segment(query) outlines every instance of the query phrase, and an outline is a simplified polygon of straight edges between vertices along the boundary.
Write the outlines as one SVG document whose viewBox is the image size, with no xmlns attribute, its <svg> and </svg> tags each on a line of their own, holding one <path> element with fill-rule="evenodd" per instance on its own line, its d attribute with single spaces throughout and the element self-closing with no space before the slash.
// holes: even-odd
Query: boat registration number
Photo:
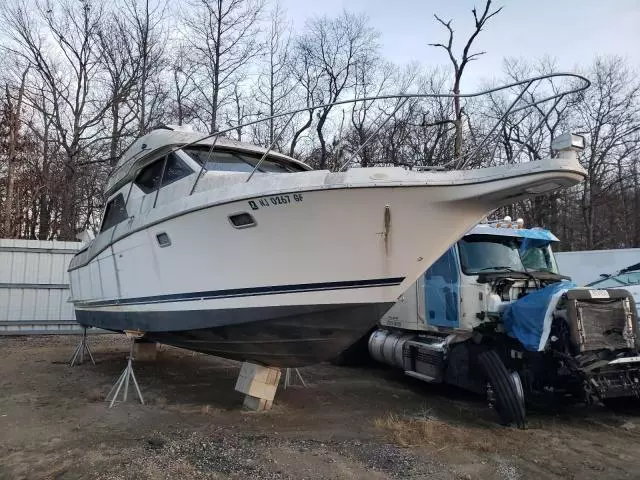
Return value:
<svg viewBox="0 0 640 480">
<path fill-rule="evenodd" d="M 266 197 L 259 198 L 254 200 L 249 200 L 248 203 L 252 210 L 257 210 L 261 208 L 269 208 L 289 205 L 295 203 L 299 203 L 303 201 L 303 195 L 298 193 L 290 194 L 278 195 Z"/>
</svg>

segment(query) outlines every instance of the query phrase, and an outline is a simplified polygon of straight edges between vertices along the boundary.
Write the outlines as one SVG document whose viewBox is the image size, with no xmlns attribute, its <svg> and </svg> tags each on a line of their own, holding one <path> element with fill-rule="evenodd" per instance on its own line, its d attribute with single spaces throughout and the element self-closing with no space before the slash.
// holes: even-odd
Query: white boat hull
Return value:
<svg viewBox="0 0 640 480">
<path fill-rule="evenodd" d="M 530 194 L 525 190 L 542 185 L 572 186 L 583 178 L 582 172 L 557 162 L 525 174 L 472 178 L 455 183 L 421 182 L 394 179 L 353 186 L 312 185 L 294 189 L 284 184 L 267 195 L 246 196 L 234 201 L 207 203 L 206 192 L 194 195 L 172 215 L 157 209 L 143 222 L 141 217 L 117 227 L 111 237 L 83 252 L 70 267 L 72 294 L 79 323 L 112 330 L 141 329 L 152 339 L 231 358 L 256 361 L 279 366 L 297 366 L 329 359 L 366 333 L 418 276 L 427 269 L 446 249 L 491 210 Z M 251 213 L 257 224 L 250 228 L 234 228 L 227 217 L 240 212 Z M 161 248 L 156 235 L 166 233 L 172 244 Z M 372 171 L 390 169 L 359 169 L 358 175 Z"/>
</svg>

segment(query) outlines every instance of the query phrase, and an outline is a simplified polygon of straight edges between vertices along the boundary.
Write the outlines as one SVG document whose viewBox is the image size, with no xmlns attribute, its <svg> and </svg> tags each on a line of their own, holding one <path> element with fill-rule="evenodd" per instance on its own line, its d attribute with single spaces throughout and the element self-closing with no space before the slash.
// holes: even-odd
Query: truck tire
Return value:
<svg viewBox="0 0 640 480">
<path fill-rule="evenodd" d="M 489 350 L 479 354 L 478 357 L 479 362 L 486 375 L 489 386 L 493 391 L 495 395 L 495 409 L 499 417 L 502 424 L 507 425 L 514 424 L 520 428 L 525 428 L 525 406 L 522 394 L 511 375 L 498 355 L 494 350 Z"/>
</svg>

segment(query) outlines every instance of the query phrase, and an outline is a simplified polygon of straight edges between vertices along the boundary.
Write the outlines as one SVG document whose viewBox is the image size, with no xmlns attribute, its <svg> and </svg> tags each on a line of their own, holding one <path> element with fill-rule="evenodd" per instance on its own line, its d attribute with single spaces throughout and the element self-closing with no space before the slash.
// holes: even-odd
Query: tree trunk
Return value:
<svg viewBox="0 0 640 480">
<path fill-rule="evenodd" d="M 295 132 L 293 138 L 291 142 L 289 151 L 288 156 L 293 157 L 295 156 L 295 150 L 298 141 L 303 132 L 310 127 L 312 123 L 313 117 L 312 111 L 310 109 L 308 119 L 302 127 Z"/>
<path fill-rule="evenodd" d="M 13 231 L 13 219 L 14 187 L 15 177 L 14 173 L 16 158 L 17 144 L 19 136 L 21 113 L 26 77 L 29 69 L 27 68 L 23 73 L 18 93 L 17 103 L 13 107 L 8 85 L 5 86 L 7 104 L 7 108 L 9 112 L 9 141 L 7 159 L 7 185 L 4 209 L 4 217 L 3 228 L 5 236 L 12 237 L 15 235 Z"/>
<path fill-rule="evenodd" d="M 64 172 L 62 181 L 63 189 L 61 204 L 60 229 L 59 240 L 70 241 L 75 240 L 76 226 L 76 215 L 74 203 L 76 190 L 75 184 L 76 180 L 75 170 L 76 160 L 78 150 L 77 145 L 72 145 L 67 154 L 67 159 L 64 165 Z"/>
<path fill-rule="evenodd" d="M 323 135 L 323 127 L 326 121 L 327 116 L 328 112 L 323 112 L 318 122 L 316 129 L 320 143 L 321 150 L 320 153 L 320 160 L 318 168 L 322 170 L 326 169 L 327 159 L 327 153 L 326 142 Z"/>
<path fill-rule="evenodd" d="M 460 97 L 458 96 L 460 93 L 460 79 L 457 75 L 456 77 L 453 90 L 454 96 L 455 128 L 454 151 L 454 158 L 459 159 L 461 155 L 462 143 L 462 117 L 460 101 Z"/>
<path fill-rule="evenodd" d="M 217 123 L 217 118 L 219 97 L 220 65 L 221 52 L 220 49 L 220 40 L 222 37 L 222 0 L 218 0 L 217 24 L 214 65 L 214 71 L 212 99 L 212 108 L 211 129 L 210 133 L 218 132 Z"/>
<path fill-rule="evenodd" d="M 174 70 L 174 81 L 176 89 L 176 95 L 177 117 L 177 123 L 180 127 L 183 123 L 184 115 L 183 110 L 183 106 L 182 91 L 179 85 L 178 76 L 177 72 Z"/>
<path fill-rule="evenodd" d="M 50 240 L 51 206 L 48 198 L 49 184 L 48 186 L 49 172 L 48 143 L 45 136 L 44 156 L 42 173 L 43 183 L 39 197 L 39 217 L 38 240 Z M 48 132 L 48 127 L 44 130 Z"/>
<path fill-rule="evenodd" d="M 110 158 L 109 159 L 109 163 L 111 167 L 115 166 L 117 162 L 119 135 L 118 128 L 119 130 L 119 109 L 120 105 L 118 101 L 114 100 L 111 108 L 112 112 L 112 123 L 110 144 L 109 151 Z"/>
<path fill-rule="evenodd" d="M 622 231 L 624 246 L 626 248 L 630 247 L 629 226 L 627 220 L 628 216 L 627 207 L 626 194 L 624 186 L 624 179 L 625 175 L 623 171 L 622 159 L 619 159 L 617 163 L 618 171 L 618 175 L 620 202 L 620 213 L 622 221 L 621 223 L 622 227 Z"/>
<path fill-rule="evenodd" d="M 14 123 L 15 123 L 15 117 L 14 108 L 8 86 L 6 84 L 5 89 L 6 99 L 7 103 L 9 131 L 8 154 L 7 154 L 6 193 L 4 207 L 3 232 L 3 236 L 13 238 L 13 227 L 12 229 L 14 211 L 13 210 L 14 170 L 16 143 Z"/>
<path fill-rule="evenodd" d="M 140 101 L 140 114 L 139 135 L 142 135 L 146 133 L 146 125 L 147 121 L 146 112 L 146 97 L 147 89 L 149 52 L 148 51 L 149 29 L 149 1 L 147 0 L 145 7 L 145 19 L 144 30 L 142 33 L 142 65 L 141 78 Z"/>
<path fill-rule="evenodd" d="M 640 206 L 640 184 L 638 180 L 638 160 L 633 163 L 633 173 L 634 195 L 634 212 L 639 212 Z M 634 242 L 633 247 L 637 248 L 640 247 L 640 215 L 636 214 L 637 215 L 633 215 L 634 221 Z"/>
</svg>

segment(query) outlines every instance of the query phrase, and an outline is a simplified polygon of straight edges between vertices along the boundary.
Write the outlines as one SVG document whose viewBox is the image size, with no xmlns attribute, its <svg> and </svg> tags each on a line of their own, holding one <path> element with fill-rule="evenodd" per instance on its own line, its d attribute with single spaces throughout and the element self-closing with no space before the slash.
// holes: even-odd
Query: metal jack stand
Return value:
<svg viewBox="0 0 640 480">
<path fill-rule="evenodd" d="M 84 363 L 84 355 L 86 351 L 93 365 L 95 365 L 95 361 L 93 357 L 87 341 L 87 329 L 88 328 L 84 327 L 82 337 L 75 350 L 70 361 L 70 366 L 73 367 L 77 360 L 77 364 L 81 364 Z"/>
<path fill-rule="evenodd" d="M 109 408 L 112 408 L 124 384 L 123 397 L 123 402 L 127 401 L 128 392 L 130 379 L 132 379 L 138 397 L 142 405 L 144 405 L 144 401 L 137 381 L 133 369 L 133 353 L 135 340 L 143 337 L 145 332 L 133 331 L 125 331 L 125 333 L 130 339 L 130 349 L 126 368 L 125 369 L 114 386 L 113 386 L 105 399 L 107 402 L 111 397 Z"/>
<path fill-rule="evenodd" d="M 284 390 L 288 387 L 293 385 L 293 382 L 291 376 L 291 370 L 294 370 L 295 373 L 299 379 L 303 386 L 303 387 L 308 388 L 307 385 L 304 380 L 300 373 L 298 368 L 286 368 L 284 380 Z"/>
</svg>

